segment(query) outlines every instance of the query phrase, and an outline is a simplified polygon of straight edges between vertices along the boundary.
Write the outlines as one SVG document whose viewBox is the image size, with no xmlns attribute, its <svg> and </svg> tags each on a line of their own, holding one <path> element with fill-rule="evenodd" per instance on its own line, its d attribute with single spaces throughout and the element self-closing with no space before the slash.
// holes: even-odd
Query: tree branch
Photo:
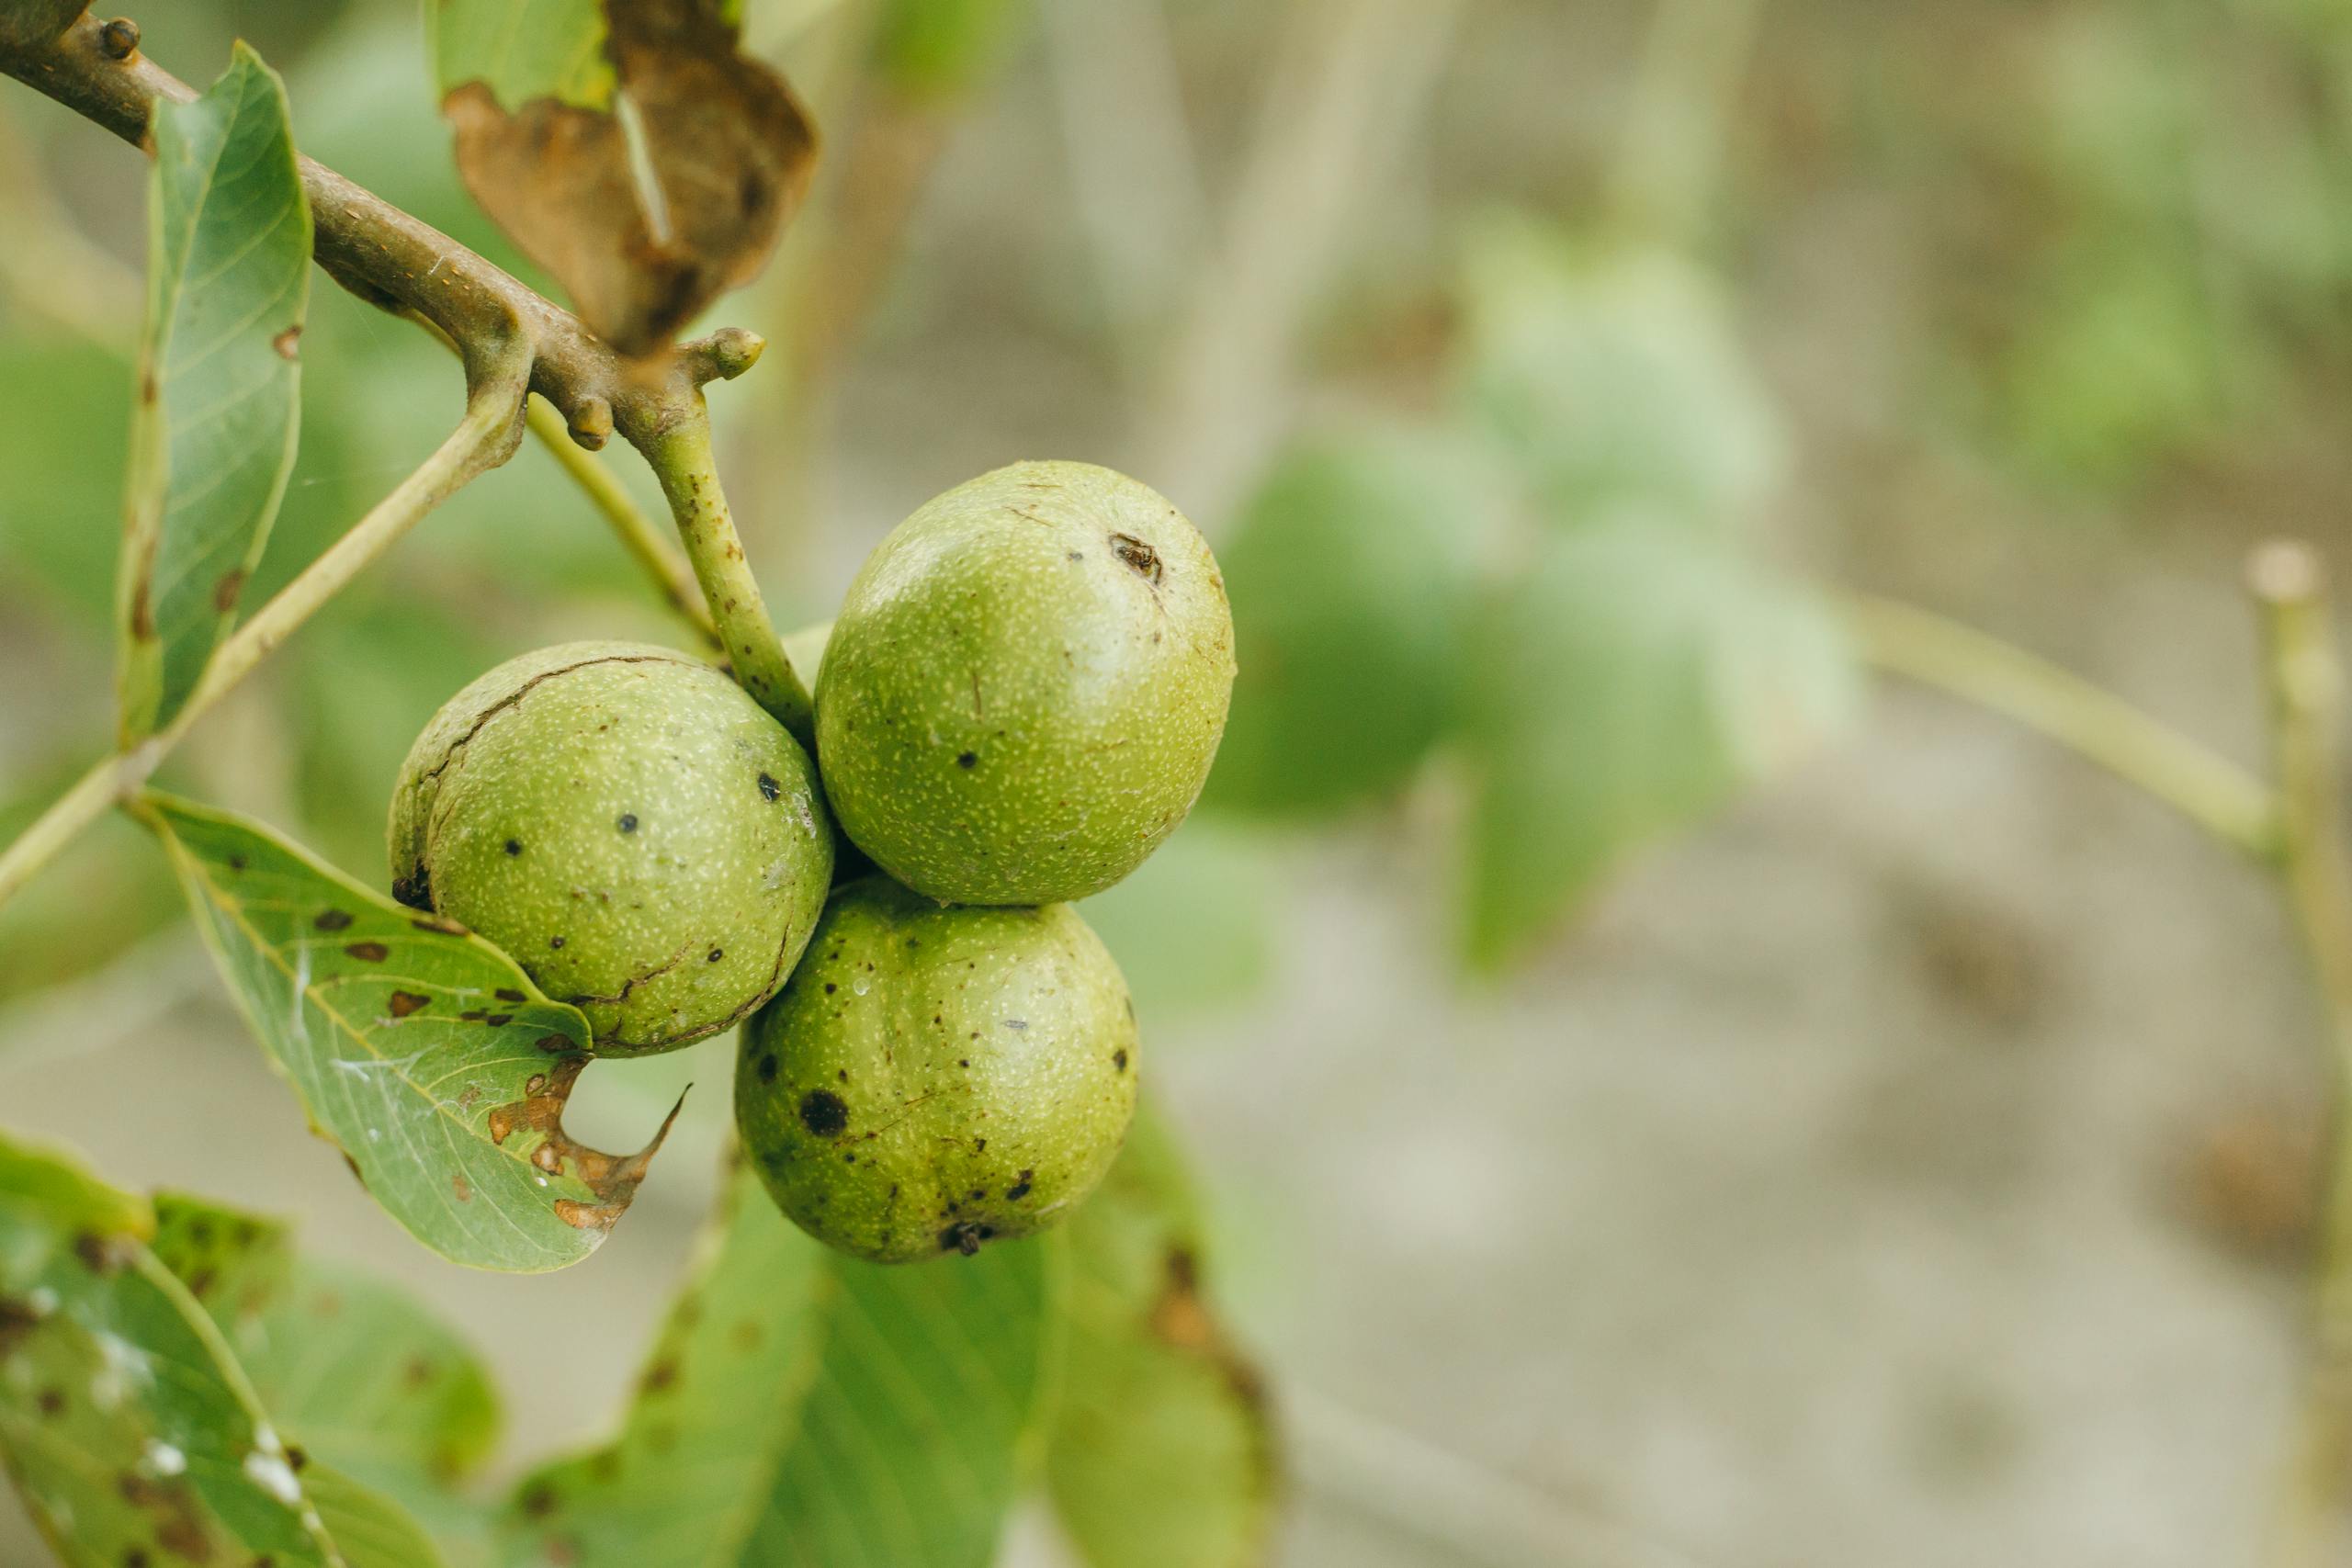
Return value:
<svg viewBox="0 0 2352 1568">
<path fill-rule="evenodd" d="M 473 477 L 506 460 L 522 438 L 528 392 L 538 392 L 560 413 L 571 444 L 593 451 L 617 431 L 644 455 L 661 478 L 723 645 L 745 687 L 806 742 L 809 738 L 809 698 L 768 621 L 711 463 L 704 385 L 740 375 L 760 357 L 758 335 L 730 328 L 654 358 L 628 359 L 592 333 L 579 320 L 467 247 L 305 155 L 299 171 L 314 219 L 314 259 L 336 282 L 366 301 L 428 326 L 456 348 L 466 368 L 469 401 L 464 422 L 432 458 L 226 641 L 174 725 L 133 750 L 100 763 L 0 856 L 0 899 L 4 899 L 115 801 L 138 789 L 200 715 L 414 523 Z M 33 45 L 0 30 L 0 74 L 13 76 L 143 150 L 158 102 L 191 102 L 197 92 L 133 48 L 119 55 L 97 17 L 85 12 L 52 40 Z M 624 523 L 623 538 L 648 562 L 660 555 Z M 658 571 L 676 602 L 674 572 Z"/>
<path fill-rule="evenodd" d="M 2342 818 L 2344 766 L 2341 713 L 2345 687 L 2324 574 L 2316 555 L 2299 542 L 2278 541 L 2259 548 L 2249 562 L 2248 585 L 2261 613 L 2270 702 L 2271 731 L 2281 807 L 2281 871 L 2288 898 L 2329 1016 L 2332 1095 L 2325 1197 L 2312 1287 L 2313 1364 L 2308 1379 L 2296 1451 L 2267 1560 L 2280 1568 L 2308 1568 L 2338 1561 L 2348 1542 L 2346 1465 L 2352 1462 L 2352 1137 L 2347 1137 L 2346 1116 L 2352 1110 L 2352 881 L 2348 879 Z"/>
<path fill-rule="evenodd" d="M 1857 594 L 1843 608 L 1864 658 L 1880 669 L 1950 693 L 2039 732 L 2172 806 L 2222 840 L 2263 863 L 2276 863 L 2280 854 L 2279 811 L 2267 787 L 2243 768 L 2112 694 L 2040 657 L 1972 627 L 1900 603 Z"/>
<path fill-rule="evenodd" d="M 592 333 L 578 319 L 457 241 L 306 156 L 300 159 L 300 176 L 313 213 L 315 260 L 341 286 L 373 304 L 422 316 L 458 344 L 473 375 L 500 344 L 522 333 L 534 344 L 529 386 L 556 406 L 583 445 L 594 446 L 613 428 L 640 446 L 698 410 L 695 393 L 703 382 L 728 373 L 711 355 L 690 350 L 658 361 L 629 361 Z M 15 77 L 135 145 L 145 146 L 156 102 L 192 100 L 196 91 L 137 51 L 118 60 L 106 48 L 98 17 L 86 12 L 48 46 L 0 49 L 0 73 Z"/>
</svg>

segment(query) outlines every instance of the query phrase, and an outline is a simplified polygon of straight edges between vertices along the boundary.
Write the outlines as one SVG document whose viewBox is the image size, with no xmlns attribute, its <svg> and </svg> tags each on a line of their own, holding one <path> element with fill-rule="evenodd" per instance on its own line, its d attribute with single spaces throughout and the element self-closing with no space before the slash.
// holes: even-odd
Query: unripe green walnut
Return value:
<svg viewBox="0 0 2352 1568">
<path fill-rule="evenodd" d="M 549 996 L 581 1007 L 601 1050 L 614 1055 L 669 1050 L 731 1026 L 775 992 L 808 942 L 830 882 L 833 843 L 810 763 L 796 740 L 724 673 L 671 649 L 631 643 L 584 642 L 542 649 L 503 663 L 460 691 L 429 723 L 410 751 L 393 797 L 389 837 L 395 897 L 457 919 L 509 953 Z"/>
<path fill-rule="evenodd" d="M 1115 1158 L 1134 1112 L 1138 1049 L 1135 1018 L 1123 976 L 1102 943 L 1068 905 L 1005 908 L 943 908 L 879 876 L 836 891 L 808 955 L 782 992 L 744 1032 L 736 1080 L 736 1121 L 745 1147 L 782 1211 L 816 1238 L 875 1262 L 907 1262 L 1033 1233 L 1056 1223 L 1096 1186 Z"/>
<path fill-rule="evenodd" d="M 848 837 L 896 880 L 943 903 L 1030 906 L 1084 897 L 1120 881 L 1184 818 L 1207 776 L 1225 723 L 1236 665 L 1224 585 L 1205 540 L 1165 499 L 1138 482 L 1090 464 L 1031 461 L 988 474 L 931 501 L 887 536 L 852 584 L 824 654 L 816 693 L 819 757 L 830 799 Z"/>
</svg>

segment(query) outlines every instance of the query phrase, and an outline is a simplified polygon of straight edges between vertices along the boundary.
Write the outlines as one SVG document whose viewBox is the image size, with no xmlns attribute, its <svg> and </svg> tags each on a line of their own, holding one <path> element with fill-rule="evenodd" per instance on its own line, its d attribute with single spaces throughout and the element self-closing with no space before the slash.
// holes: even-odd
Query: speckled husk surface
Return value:
<svg viewBox="0 0 2352 1568">
<path fill-rule="evenodd" d="M 792 737 L 724 673 L 684 654 L 650 645 L 587 641 L 537 650 L 495 667 L 447 703 L 412 747 L 392 801 L 389 835 L 395 897 L 458 920 L 507 951 L 548 994 L 582 1008 L 604 1055 L 665 1051 L 720 1031 L 745 1017 L 781 986 L 812 934 L 832 872 L 832 836 L 810 761 Z"/>
<path fill-rule="evenodd" d="M 737 1123 L 745 1147 L 782 1211 L 818 1239 L 863 1258 L 895 1263 L 975 1250 L 989 1240 L 1030 1235 L 1055 1224 L 1099 1183 L 1120 1149 L 1135 1111 L 1139 1046 L 1133 1008 L 1116 962 L 1070 908 L 945 908 L 878 876 L 835 892 L 808 956 L 786 987 L 744 1032 L 736 1078 Z"/>
<path fill-rule="evenodd" d="M 816 692 L 819 758 L 832 807 L 849 838 L 900 883 L 944 903 L 1038 905 L 1083 897 L 1118 882 L 1154 851 L 1188 813 L 1208 773 L 1225 723 L 1235 670 L 1231 620 L 1223 583 L 1206 541 L 1164 497 L 1131 479 L 1089 464 L 1029 461 L 988 474 L 931 501 L 886 537 L 852 584 L 827 646 Z"/>
</svg>

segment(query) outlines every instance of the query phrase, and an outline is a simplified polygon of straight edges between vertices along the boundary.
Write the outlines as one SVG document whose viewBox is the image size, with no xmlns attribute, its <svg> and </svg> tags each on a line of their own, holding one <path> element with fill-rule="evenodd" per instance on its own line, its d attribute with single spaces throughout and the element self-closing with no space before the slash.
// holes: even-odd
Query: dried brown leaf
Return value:
<svg viewBox="0 0 2352 1568">
<path fill-rule="evenodd" d="M 817 152 L 815 127 L 786 82 L 767 66 L 739 52 L 737 29 L 714 0 L 606 0 L 605 52 L 617 76 L 612 107 L 588 107 L 544 96 L 509 107 L 481 79 L 460 83 L 445 96 L 444 110 L 456 130 L 458 165 L 472 195 L 531 257 L 560 281 L 589 327 L 626 353 L 641 355 L 658 351 L 719 294 L 748 280 L 763 265 L 810 183 Z"/>
</svg>

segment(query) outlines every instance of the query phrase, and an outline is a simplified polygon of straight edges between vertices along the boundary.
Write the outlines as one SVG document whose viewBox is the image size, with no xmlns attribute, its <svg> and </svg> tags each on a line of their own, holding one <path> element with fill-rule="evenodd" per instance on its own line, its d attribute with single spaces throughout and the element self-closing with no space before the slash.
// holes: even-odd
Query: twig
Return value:
<svg viewBox="0 0 2352 1568">
<path fill-rule="evenodd" d="M 623 358 L 570 314 L 475 253 L 306 156 L 298 169 L 313 215 L 314 258 L 337 282 L 369 303 L 429 324 L 459 350 L 470 396 L 466 420 L 438 453 L 225 642 L 173 727 L 103 769 L 112 783 L 87 777 L 0 858 L 0 897 L 19 885 L 114 799 L 137 787 L 203 711 L 408 527 L 467 479 L 510 457 L 524 430 L 526 391 L 537 391 L 557 408 L 573 442 L 594 450 L 616 430 L 660 472 L 716 621 L 718 634 L 747 689 L 806 738 L 809 701 L 766 619 L 709 461 L 708 420 L 702 387 L 748 370 L 763 346 L 757 335 L 730 328 L 649 361 Z M 136 146 L 144 146 L 156 103 L 192 101 L 195 90 L 135 51 L 119 59 L 96 17 L 85 13 L 47 44 L 0 43 L 0 73 L 17 78 Z"/>
<path fill-rule="evenodd" d="M 243 625 L 220 648 L 172 725 L 130 750 L 98 762 L 0 854 L 0 902 L 6 901 L 109 807 L 135 794 L 197 721 L 299 627 L 421 519 L 473 478 L 506 460 L 520 441 L 524 379 L 529 362 L 528 346 L 517 344 L 469 393 L 467 414 L 450 436 L 414 472 Z"/>
<path fill-rule="evenodd" d="M 77 836 L 141 781 L 121 782 L 127 759 L 110 756 L 93 766 L 0 852 L 0 903 L 5 903 Z"/>
<path fill-rule="evenodd" d="M 690 566 L 666 536 L 600 460 L 578 446 L 568 432 L 561 414 L 542 399 L 533 399 L 526 413 L 530 431 L 590 500 L 671 608 L 713 649 L 721 644 Z"/>
<path fill-rule="evenodd" d="M 810 696 L 794 670 L 765 612 L 759 585 L 748 565 L 717 470 L 707 418 L 677 424 L 643 449 L 676 516 L 680 535 L 738 682 L 813 752 L 814 735 Z"/>
<path fill-rule="evenodd" d="M 2330 1018 L 2333 1092 L 2326 1200 L 2313 1287 L 2314 1364 L 2307 1383 L 2296 1456 L 2289 1476 L 2269 1560 L 2281 1568 L 2315 1568 L 2340 1561 L 2346 1539 L 2347 1467 L 2352 1464 L 2352 1145 L 2345 1122 L 2352 1104 L 2352 881 L 2347 881 L 2343 826 L 2342 676 L 2324 571 L 2315 554 L 2299 542 L 2278 541 L 2259 548 L 2249 561 L 2248 584 L 2262 615 L 2274 754 L 2280 795 L 2280 866 L 2289 900 Z"/>
<path fill-rule="evenodd" d="M 591 333 L 578 319 L 467 247 L 306 156 L 299 160 L 300 177 L 314 216 L 314 259 L 343 287 L 372 304 L 429 322 L 460 348 L 471 381 L 480 381 L 495 357 L 516 342 L 529 344 L 528 386 L 560 410 L 575 442 L 594 450 L 616 431 L 649 456 L 681 425 L 707 422 L 701 388 L 741 374 L 756 360 L 762 342 L 753 334 L 731 328 L 650 360 L 628 360 Z M 196 91 L 139 52 L 117 60 L 104 44 L 99 18 L 85 13 L 49 45 L 0 48 L 0 73 L 17 78 L 134 145 L 143 145 L 157 101 L 188 102 Z"/>
<path fill-rule="evenodd" d="M 1844 612 L 1866 658 L 1878 667 L 1970 701 L 2041 733 L 2176 807 L 2220 839 L 2261 862 L 2274 862 L 2281 852 L 2280 810 L 2271 792 L 2253 774 L 2102 688 L 2041 658 L 1966 626 L 1903 604 L 1865 596 L 1849 598 Z"/>
</svg>

